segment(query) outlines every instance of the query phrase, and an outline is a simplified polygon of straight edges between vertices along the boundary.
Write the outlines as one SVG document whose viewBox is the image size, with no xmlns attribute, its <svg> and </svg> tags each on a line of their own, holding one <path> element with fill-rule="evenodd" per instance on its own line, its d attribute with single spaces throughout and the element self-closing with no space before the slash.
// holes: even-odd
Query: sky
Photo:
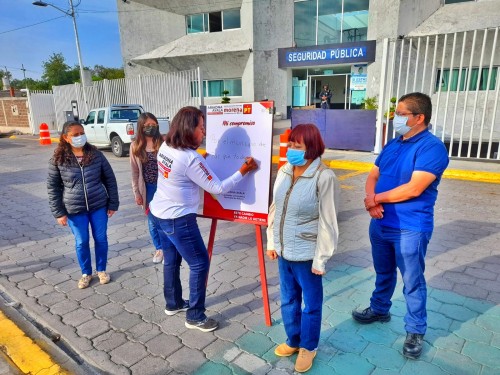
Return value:
<svg viewBox="0 0 500 375">
<path fill-rule="evenodd" d="M 78 64 L 75 37 L 72 18 L 60 11 L 49 6 L 43 7 L 32 5 L 33 0 L 0 0 L 0 69 L 10 71 L 14 79 L 23 79 L 22 67 L 24 64 L 26 78 L 40 79 L 43 72 L 43 62 L 48 60 L 53 53 L 62 53 L 65 58 L 66 64 L 72 67 Z M 122 67 L 123 63 L 121 53 L 116 0 L 73 0 L 75 11 L 83 65 L 87 67 L 98 65 L 115 68 Z M 65 10 L 69 10 L 69 0 L 47 0 L 46 2 Z"/>
</svg>

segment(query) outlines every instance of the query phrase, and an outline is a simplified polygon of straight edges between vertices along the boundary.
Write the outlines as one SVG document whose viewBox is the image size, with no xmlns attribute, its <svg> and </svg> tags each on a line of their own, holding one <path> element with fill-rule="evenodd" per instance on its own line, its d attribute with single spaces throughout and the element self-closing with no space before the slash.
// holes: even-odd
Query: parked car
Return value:
<svg viewBox="0 0 500 375">
<path fill-rule="evenodd" d="M 113 154 L 118 157 L 125 156 L 129 151 L 130 145 L 135 137 L 137 129 L 137 120 L 140 114 L 145 112 L 142 106 L 138 105 L 113 105 L 109 107 L 97 108 L 90 111 L 86 119 L 81 121 L 84 127 L 88 142 L 98 147 L 111 147 Z M 169 118 L 158 118 L 160 133 L 165 135 L 169 129 Z"/>
</svg>

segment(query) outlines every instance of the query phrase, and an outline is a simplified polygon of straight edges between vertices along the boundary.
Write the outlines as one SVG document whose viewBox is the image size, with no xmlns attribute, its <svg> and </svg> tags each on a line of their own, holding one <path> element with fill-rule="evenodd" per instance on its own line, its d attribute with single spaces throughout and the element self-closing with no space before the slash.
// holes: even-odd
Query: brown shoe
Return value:
<svg viewBox="0 0 500 375">
<path fill-rule="evenodd" d="M 110 279 L 110 275 L 104 271 L 98 271 L 97 274 L 99 278 L 100 282 L 100 284 L 105 284 L 109 283 Z"/>
<path fill-rule="evenodd" d="M 291 347 L 286 344 L 287 343 L 281 343 L 275 350 L 275 355 L 282 357 L 285 357 L 290 356 L 295 353 L 299 351 L 299 348 Z"/>
<path fill-rule="evenodd" d="M 92 278 L 92 275 L 83 274 L 81 278 L 78 283 L 78 288 L 80 289 L 84 289 L 88 287 Z"/>
<path fill-rule="evenodd" d="M 315 351 L 308 351 L 307 349 L 301 348 L 300 347 L 299 353 L 296 360 L 295 367 L 295 371 L 302 373 L 307 371 L 311 368 L 313 364 L 313 360 L 315 357 L 317 352 Z"/>
</svg>

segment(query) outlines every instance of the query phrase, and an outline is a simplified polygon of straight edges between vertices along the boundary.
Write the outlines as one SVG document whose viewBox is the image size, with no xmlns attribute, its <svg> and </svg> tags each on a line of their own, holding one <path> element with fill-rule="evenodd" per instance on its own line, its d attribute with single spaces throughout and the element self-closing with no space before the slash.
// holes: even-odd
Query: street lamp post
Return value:
<svg viewBox="0 0 500 375">
<path fill-rule="evenodd" d="M 82 84 L 83 97 L 85 104 L 85 108 L 87 105 L 87 100 L 84 85 L 84 68 L 82 60 L 79 39 L 74 8 L 72 0 L 69 0 L 70 10 L 66 11 L 50 3 L 47 3 L 43 1 L 35 1 L 31 4 L 38 6 L 45 7 L 50 6 L 72 17 L 74 29 L 78 60 L 79 64 L 81 84 Z"/>
</svg>

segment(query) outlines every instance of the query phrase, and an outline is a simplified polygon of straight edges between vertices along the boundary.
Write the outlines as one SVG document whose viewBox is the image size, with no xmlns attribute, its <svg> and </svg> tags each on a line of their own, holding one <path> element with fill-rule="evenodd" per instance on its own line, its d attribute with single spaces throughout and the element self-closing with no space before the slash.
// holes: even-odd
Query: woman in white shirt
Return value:
<svg viewBox="0 0 500 375">
<path fill-rule="evenodd" d="M 157 190 L 149 206 L 160 233 L 164 255 L 164 295 L 166 302 L 165 314 L 173 315 L 181 311 L 186 311 L 186 319 L 185 326 L 190 329 L 198 329 L 204 332 L 209 332 L 218 328 L 218 322 L 205 315 L 206 282 L 209 269 L 208 253 L 198 227 L 196 217 L 200 201 L 200 187 L 213 195 L 227 192 L 236 186 L 247 173 L 256 169 L 258 164 L 249 156 L 239 170 L 221 182 L 207 164 L 205 160 L 196 150 L 201 144 L 205 135 L 204 118 L 203 113 L 195 107 L 184 107 L 176 114 L 171 123 L 169 131 L 158 153 L 158 181 Z M 183 258 L 190 267 L 189 285 L 190 289 L 189 301 L 182 299 L 182 287 L 180 279 L 180 265 Z"/>
</svg>

